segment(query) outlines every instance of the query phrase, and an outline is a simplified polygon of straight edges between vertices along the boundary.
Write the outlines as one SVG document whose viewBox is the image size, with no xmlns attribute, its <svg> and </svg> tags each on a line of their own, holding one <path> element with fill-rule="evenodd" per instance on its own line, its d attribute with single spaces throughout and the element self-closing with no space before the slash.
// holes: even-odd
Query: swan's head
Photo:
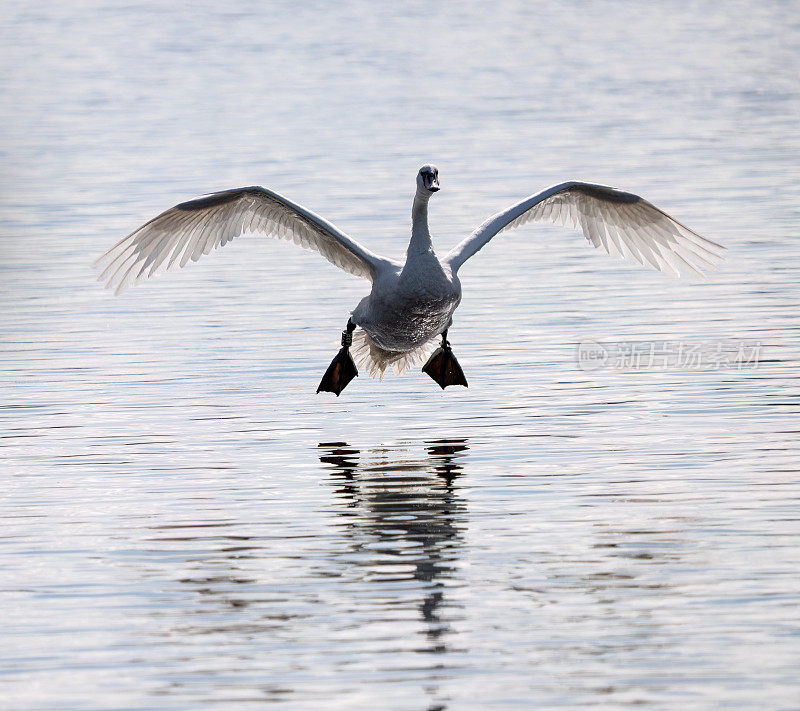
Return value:
<svg viewBox="0 0 800 711">
<path fill-rule="evenodd" d="M 426 164 L 420 168 L 417 178 L 417 191 L 423 194 L 429 195 L 435 192 L 439 191 L 438 170 L 435 165 Z"/>
</svg>

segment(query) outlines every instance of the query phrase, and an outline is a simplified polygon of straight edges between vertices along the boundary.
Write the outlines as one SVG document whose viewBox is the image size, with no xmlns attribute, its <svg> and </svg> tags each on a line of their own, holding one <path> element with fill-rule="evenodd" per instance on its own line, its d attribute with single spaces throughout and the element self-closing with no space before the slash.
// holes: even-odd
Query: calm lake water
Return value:
<svg viewBox="0 0 800 711">
<path fill-rule="evenodd" d="M 516 3 L 342 4 L 155 2 L 142 6 L 88 2 L 8 5 L 0 22 L 0 350 L 0 610 L 0 708 L 61 710 L 242 708 L 411 709 L 800 709 L 800 390 L 798 309 L 800 252 L 800 14 L 795 3 L 591 2 L 544 6 Z M 550 184 L 574 177 L 634 190 L 731 251 L 727 262 L 705 282 L 680 281 L 595 253 L 577 233 L 544 226 L 524 227 L 492 243 L 461 272 L 466 294 L 449 335 L 471 387 L 443 391 L 419 371 L 374 381 L 362 373 L 339 398 L 314 393 L 349 314 L 368 287 L 312 254 L 268 239 L 243 238 L 197 264 L 114 297 L 97 285 L 91 264 L 106 248 L 156 213 L 193 195 L 239 185 L 264 184 L 319 212 L 376 251 L 401 257 L 407 245 L 415 173 L 428 160 L 439 165 L 442 190 L 430 203 L 436 243 L 447 249 L 491 213 Z"/>
</svg>

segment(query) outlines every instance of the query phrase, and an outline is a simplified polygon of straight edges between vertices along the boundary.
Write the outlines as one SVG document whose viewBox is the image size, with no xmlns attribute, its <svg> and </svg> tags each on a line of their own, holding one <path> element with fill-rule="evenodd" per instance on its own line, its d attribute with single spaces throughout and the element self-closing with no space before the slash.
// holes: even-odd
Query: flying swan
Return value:
<svg viewBox="0 0 800 711">
<path fill-rule="evenodd" d="M 342 336 L 342 347 L 328 368 L 317 390 L 332 392 L 338 396 L 358 372 L 350 350 L 351 346 L 361 366 L 380 376 L 392 365 L 398 373 L 428 358 L 422 370 L 442 387 L 468 384 L 446 337 L 461 298 L 460 267 L 498 234 L 531 222 L 548 222 L 581 230 L 588 241 L 610 253 L 662 271 L 700 275 L 721 263 L 725 248 L 695 233 L 641 197 L 612 187 L 575 181 L 564 182 L 529 197 L 490 217 L 442 259 L 435 254 L 428 226 L 428 201 L 440 189 L 437 167 L 425 164 L 418 172 L 412 210 L 411 238 L 404 264 L 373 253 L 326 220 L 269 189 L 256 186 L 221 191 L 180 204 L 158 215 L 115 245 L 97 260 L 105 286 L 117 292 L 176 264 L 181 267 L 244 233 L 258 233 L 293 242 L 318 253 L 347 273 L 370 280 L 371 291 L 352 312 Z"/>
</svg>

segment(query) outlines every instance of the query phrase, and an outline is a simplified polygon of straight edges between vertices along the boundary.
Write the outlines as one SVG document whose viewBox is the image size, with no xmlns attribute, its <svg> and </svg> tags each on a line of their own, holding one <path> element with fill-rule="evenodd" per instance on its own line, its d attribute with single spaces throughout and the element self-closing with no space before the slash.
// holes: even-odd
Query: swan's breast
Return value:
<svg viewBox="0 0 800 711">
<path fill-rule="evenodd" d="M 357 322 L 381 348 L 392 351 L 406 351 L 417 347 L 437 336 L 447 327 L 461 297 L 460 283 L 435 260 L 435 264 L 417 264 L 412 270 L 407 268 L 393 279 L 375 282 L 370 296 L 353 312 Z"/>
</svg>

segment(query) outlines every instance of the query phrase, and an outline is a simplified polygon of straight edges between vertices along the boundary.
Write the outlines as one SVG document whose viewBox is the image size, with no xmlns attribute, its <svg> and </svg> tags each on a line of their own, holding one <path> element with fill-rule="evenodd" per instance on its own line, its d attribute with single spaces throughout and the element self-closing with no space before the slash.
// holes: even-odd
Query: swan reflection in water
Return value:
<svg viewBox="0 0 800 711">
<path fill-rule="evenodd" d="M 158 606 L 158 648 L 167 650 L 159 661 L 165 680 L 153 693 L 198 702 L 216 693 L 232 699 L 244 694 L 268 701 L 293 701 L 313 708 L 318 697 L 344 693 L 338 675 L 405 681 L 401 692 L 428 699 L 428 711 L 447 707 L 440 690 L 454 666 L 452 639 L 462 611 L 455 589 L 468 513 L 457 482 L 463 471 L 459 459 L 468 450 L 465 440 L 449 440 L 360 451 L 343 443 L 321 444 L 315 452 L 330 475 L 314 471 L 314 478 L 331 487 L 331 497 L 323 497 L 325 512 L 334 527 L 308 533 L 307 516 L 291 517 L 283 501 L 258 493 L 251 497 L 246 523 L 211 509 L 182 521 L 161 519 L 147 523 L 148 561 L 159 563 L 146 573 L 162 577 L 164 565 L 179 587 L 166 612 Z M 214 660 L 186 672 L 184 650 L 189 645 L 198 659 Z M 326 666 L 336 674 L 322 675 L 309 685 L 307 670 Z M 218 501 L 221 493 L 210 492 L 209 501 Z M 245 496 L 237 486 L 235 496 Z"/>
<path fill-rule="evenodd" d="M 320 444 L 322 463 L 331 467 L 339 527 L 348 540 L 348 550 L 340 559 L 356 582 L 370 586 L 364 604 L 383 598 L 382 609 L 392 608 L 393 619 L 402 620 L 417 629 L 407 614 L 410 605 L 417 609 L 413 616 L 422 621 L 426 642 L 422 647 L 412 641 L 413 651 L 439 654 L 449 651 L 446 639 L 451 623 L 457 619 L 458 605 L 447 600 L 447 591 L 457 584 L 456 572 L 468 512 L 455 482 L 463 470 L 459 460 L 469 448 L 465 439 L 431 441 L 425 444 L 425 456 L 403 457 L 403 447 L 361 451 L 342 442 Z M 396 637 L 408 637 L 408 633 L 399 632 Z M 418 583 L 409 588 L 408 582 Z"/>
</svg>

